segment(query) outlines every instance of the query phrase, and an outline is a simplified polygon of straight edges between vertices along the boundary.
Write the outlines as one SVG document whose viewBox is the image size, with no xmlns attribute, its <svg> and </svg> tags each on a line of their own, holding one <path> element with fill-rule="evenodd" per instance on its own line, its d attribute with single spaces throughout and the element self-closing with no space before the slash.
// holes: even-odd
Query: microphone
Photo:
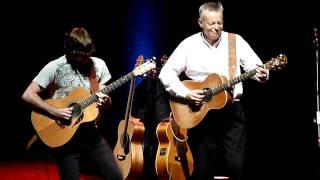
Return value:
<svg viewBox="0 0 320 180">
<path fill-rule="evenodd" d="M 316 117 L 314 118 L 314 122 L 315 122 L 317 126 L 318 136 L 318 147 L 320 147 L 320 112 L 319 107 L 320 109 L 319 96 L 319 81 L 318 79 L 319 75 L 319 71 L 318 67 L 319 63 L 319 57 L 318 46 L 319 48 L 318 39 L 318 31 L 316 27 L 315 26 L 313 30 L 314 32 L 313 34 L 314 38 L 313 43 L 315 43 L 315 47 L 316 65 L 316 92 L 317 90 L 316 94 L 317 106 L 316 113 Z"/>
</svg>

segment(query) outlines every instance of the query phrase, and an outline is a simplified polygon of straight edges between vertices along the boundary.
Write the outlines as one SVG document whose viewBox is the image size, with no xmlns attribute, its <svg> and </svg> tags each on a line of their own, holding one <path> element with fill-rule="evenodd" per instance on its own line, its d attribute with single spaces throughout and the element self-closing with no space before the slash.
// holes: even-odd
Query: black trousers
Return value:
<svg viewBox="0 0 320 180">
<path fill-rule="evenodd" d="M 122 180 L 122 176 L 118 168 L 113 156 L 113 152 L 109 145 L 106 141 L 98 132 L 97 128 L 93 124 L 89 123 L 85 123 L 80 126 L 78 130 L 72 139 L 66 144 L 61 147 L 53 149 L 51 151 L 52 156 L 56 162 L 59 170 L 60 180 L 80 180 L 79 160 L 85 158 L 91 161 L 97 171 L 102 178 L 106 180 Z"/>
<path fill-rule="evenodd" d="M 243 178 L 244 164 L 246 153 L 246 130 L 244 114 L 240 102 L 236 102 L 233 104 L 225 108 L 218 110 L 210 110 L 204 119 L 200 123 L 199 125 L 189 130 L 188 132 L 190 147 L 192 151 L 194 159 L 194 171 L 191 179 L 200 180 L 212 180 L 214 176 L 229 176 L 233 180 L 239 180 Z"/>
</svg>

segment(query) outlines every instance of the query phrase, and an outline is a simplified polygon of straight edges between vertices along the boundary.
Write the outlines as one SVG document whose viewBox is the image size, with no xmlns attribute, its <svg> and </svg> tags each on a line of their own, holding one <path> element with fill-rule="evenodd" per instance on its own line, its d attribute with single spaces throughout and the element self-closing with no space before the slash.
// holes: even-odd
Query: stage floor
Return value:
<svg viewBox="0 0 320 180">
<path fill-rule="evenodd" d="M 55 164 L 52 160 L 6 160 L 4 161 L 0 161 L 0 179 L 3 180 L 59 180 L 59 176 L 56 165 Z M 88 174 L 82 173 L 80 179 L 81 180 L 101 180 L 101 178 L 99 178 L 92 174 Z"/>
</svg>

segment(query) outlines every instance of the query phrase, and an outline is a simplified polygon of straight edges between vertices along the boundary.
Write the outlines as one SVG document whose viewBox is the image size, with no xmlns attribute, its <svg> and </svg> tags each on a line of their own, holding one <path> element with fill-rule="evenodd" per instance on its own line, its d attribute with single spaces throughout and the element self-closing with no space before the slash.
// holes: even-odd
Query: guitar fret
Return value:
<svg viewBox="0 0 320 180">
<path fill-rule="evenodd" d="M 212 93 L 212 95 L 215 95 L 222 91 L 232 87 L 233 86 L 242 81 L 254 75 L 255 75 L 256 71 L 254 68 L 253 70 L 252 70 L 240 75 L 240 76 L 234 78 L 225 83 L 221 84 L 219 84 L 215 87 L 210 89 Z"/>
<path fill-rule="evenodd" d="M 87 104 L 87 100 L 86 101 L 85 99 L 83 104 L 84 104 L 83 108 L 86 108 L 88 103 Z"/>
</svg>

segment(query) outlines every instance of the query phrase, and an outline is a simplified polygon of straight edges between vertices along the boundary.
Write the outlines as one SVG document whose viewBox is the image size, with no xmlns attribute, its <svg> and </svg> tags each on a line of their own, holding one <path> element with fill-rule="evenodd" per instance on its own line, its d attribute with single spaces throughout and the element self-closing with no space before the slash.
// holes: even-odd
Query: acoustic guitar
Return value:
<svg viewBox="0 0 320 180">
<path fill-rule="evenodd" d="M 233 99 L 229 91 L 232 87 L 238 83 L 243 81 L 256 74 L 256 68 L 243 74 L 228 81 L 226 77 L 215 73 L 209 74 L 205 80 L 201 82 L 197 82 L 192 80 L 186 80 L 182 82 L 187 88 L 192 90 L 197 89 L 203 89 L 205 94 L 204 103 L 200 105 L 196 105 L 192 102 L 185 99 L 177 98 L 173 98 L 169 99 L 171 108 L 174 118 L 179 126 L 187 129 L 192 128 L 199 124 L 210 109 L 219 109 L 223 108 L 226 104 L 231 103 Z M 271 70 L 275 70 L 280 69 L 287 64 L 287 57 L 281 54 L 278 56 L 268 61 L 264 66 L 267 69 Z"/>
<path fill-rule="evenodd" d="M 47 114 L 41 111 L 32 111 L 31 118 L 32 124 L 37 134 L 44 143 L 50 147 L 58 147 L 63 145 L 69 141 L 73 136 L 77 130 L 80 124 L 92 121 L 96 119 L 99 113 L 99 110 L 95 102 L 97 102 L 98 98 L 96 94 L 90 94 L 90 92 L 84 88 L 80 87 L 77 87 L 70 92 L 69 95 L 63 98 L 54 99 L 50 99 L 44 100 L 49 104 L 57 108 L 72 107 L 72 116 L 69 120 L 63 119 L 58 119 Z M 156 65 L 154 60 L 149 60 L 141 65 L 137 67 L 131 72 L 122 77 L 104 88 L 100 92 L 107 94 L 111 92 L 129 80 L 136 76 L 141 75 L 154 68 Z"/>
<path fill-rule="evenodd" d="M 157 151 L 155 164 L 156 170 L 157 176 L 158 174 L 159 179 L 168 180 L 166 179 L 173 180 L 185 180 L 190 178 L 193 172 L 193 158 L 192 153 L 187 142 L 187 129 L 180 128 L 173 119 L 172 112 L 167 120 L 166 118 L 158 124 L 156 131 L 157 136 L 159 144 Z"/>
<path fill-rule="evenodd" d="M 137 119 L 138 118 L 131 117 L 132 101 L 134 93 L 135 81 L 134 76 L 131 80 L 129 93 L 126 108 L 125 119 L 120 121 L 118 128 L 118 139 L 114 149 L 113 154 L 124 179 L 136 179 L 140 177 L 142 173 L 143 169 L 143 150 L 142 146 L 145 129 L 144 124 Z M 144 59 L 141 54 L 137 59 L 136 66 L 142 63 Z"/>
</svg>

